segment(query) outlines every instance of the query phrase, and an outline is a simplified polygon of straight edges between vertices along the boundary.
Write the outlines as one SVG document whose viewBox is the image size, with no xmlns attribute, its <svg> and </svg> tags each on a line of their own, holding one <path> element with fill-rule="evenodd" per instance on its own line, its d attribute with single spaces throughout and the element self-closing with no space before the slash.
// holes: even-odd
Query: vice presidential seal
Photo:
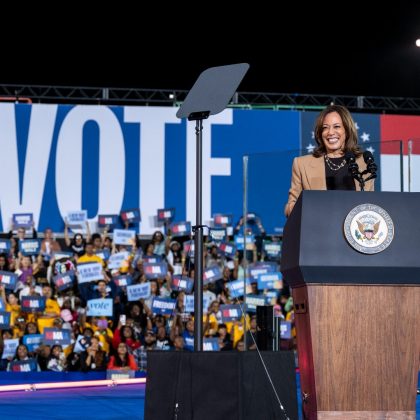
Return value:
<svg viewBox="0 0 420 420">
<path fill-rule="evenodd" d="M 353 248 L 362 253 L 369 254 L 379 253 L 388 247 L 392 241 L 394 236 L 394 225 L 392 220 L 388 213 L 382 208 L 373 204 L 362 204 L 352 209 L 348 214 L 344 222 L 344 231 L 346 239 Z"/>
</svg>

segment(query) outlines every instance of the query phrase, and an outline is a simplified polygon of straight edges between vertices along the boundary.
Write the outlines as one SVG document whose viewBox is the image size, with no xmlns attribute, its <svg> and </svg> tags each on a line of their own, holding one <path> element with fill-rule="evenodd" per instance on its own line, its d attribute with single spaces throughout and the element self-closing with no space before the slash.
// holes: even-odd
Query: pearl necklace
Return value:
<svg viewBox="0 0 420 420">
<path fill-rule="evenodd" d="M 330 160 L 330 158 L 326 155 L 324 155 L 325 159 L 326 162 L 329 168 L 333 171 L 337 171 L 343 167 L 344 167 L 347 162 L 346 163 L 346 159 L 342 159 L 344 160 L 339 164 L 337 164 Z"/>
</svg>

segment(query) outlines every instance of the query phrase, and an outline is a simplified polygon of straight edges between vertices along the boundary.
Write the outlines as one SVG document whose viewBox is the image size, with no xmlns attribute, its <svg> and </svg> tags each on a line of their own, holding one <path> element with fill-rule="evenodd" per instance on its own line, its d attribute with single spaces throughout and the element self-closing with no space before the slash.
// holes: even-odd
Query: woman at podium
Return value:
<svg viewBox="0 0 420 420">
<path fill-rule="evenodd" d="M 323 110 L 316 119 L 314 134 L 317 145 L 312 154 L 294 158 L 293 162 L 291 184 L 287 203 L 285 209 L 285 215 L 289 216 L 302 190 L 359 190 L 374 191 L 374 176 L 369 176 L 363 179 L 362 172 L 366 170 L 367 165 L 362 156 L 362 152 L 359 146 L 356 126 L 350 113 L 345 107 L 338 105 L 330 105 Z M 373 159 L 369 153 L 371 159 L 373 164 Z"/>
</svg>

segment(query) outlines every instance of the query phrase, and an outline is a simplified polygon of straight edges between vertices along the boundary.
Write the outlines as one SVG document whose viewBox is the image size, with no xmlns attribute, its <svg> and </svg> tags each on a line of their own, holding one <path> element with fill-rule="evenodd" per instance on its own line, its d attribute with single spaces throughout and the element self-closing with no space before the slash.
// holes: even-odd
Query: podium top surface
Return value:
<svg viewBox="0 0 420 420">
<path fill-rule="evenodd" d="M 285 281 L 292 286 L 321 283 L 332 284 L 420 285 L 420 193 L 337 191 L 303 191 L 296 204 L 284 228 L 281 268 Z M 368 254 L 358 251 L 349 244 L 344 231 L 346 218 L 353 209 L 363 204 L 372 204 L 386 210 L 393 224 L 394 236 L 388 247 L 380 252 Z"/>
</svg>

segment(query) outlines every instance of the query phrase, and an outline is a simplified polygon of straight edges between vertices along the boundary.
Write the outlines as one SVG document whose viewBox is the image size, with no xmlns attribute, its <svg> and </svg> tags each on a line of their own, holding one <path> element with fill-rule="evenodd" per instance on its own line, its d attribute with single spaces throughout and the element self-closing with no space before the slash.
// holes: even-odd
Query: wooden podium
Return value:
<svg viewBox="0 0 420 420">
<path fill-rule="evenodd" d="M 284 229 L 281 266 L 284 279 L 292 288 L 302 393 L 302 409 L 306 419 L 415 419 L 416 392 L 419 368 L 420 344 L 420 193 L 331 191 L 303 191 Z M 389 214 L 394 224 L 394 239 L 382 253 L 364 254 L 351 247 L 344 234 L 344 222 L 349 212 L 355 207 L 367 203 L 379 206 Z"/>
</svg>

